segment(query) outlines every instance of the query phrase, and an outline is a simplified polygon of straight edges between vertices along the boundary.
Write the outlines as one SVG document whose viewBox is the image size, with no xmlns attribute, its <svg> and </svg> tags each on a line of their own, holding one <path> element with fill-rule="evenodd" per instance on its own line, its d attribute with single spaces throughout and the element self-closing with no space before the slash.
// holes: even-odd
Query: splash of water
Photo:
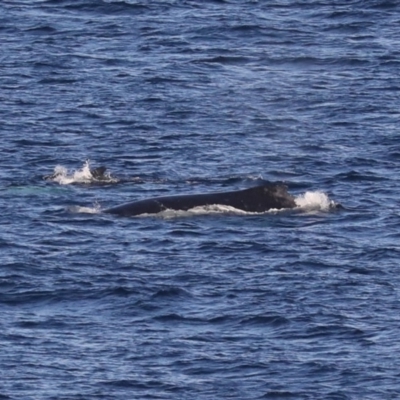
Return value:
<svg viewBox="0 0 400 400">
<path fill-rule="evenodd" d="M 95 205 L 92 207 L 76 206 L 72 206 L 68 208 L 69 211 L 73 213 L 95 214 L 97 214 L 101 213 L 101 208 L 99 205 Z"/>
<path fill-rule="evenodd" d="M 76 183 L 81 183 L 85 184 L 100 181 L 92 175 L 90 167 L 90 161 L 86 160 L 81 169 L 70 172 L 67 168 L 61 165 L 58 165 L 54 168 L 54 172 L 51 176 L 46 178 L 62 185 L 66 185 Z M 109 173 L 107 173 L 103 176 L 106 178 L 101 181 L 110 183 L 118 181 L 111 177 Z"/>
<path fill-rule="evenodd" d="M 311 192 L 306 192 L 296 197 L 295 200 L 296 204 L 298 207 L 307 211 L 328 211 L 332 207 L 333 203 L 326 194 L 320 191 L 315 191 Z"/>
</svg>

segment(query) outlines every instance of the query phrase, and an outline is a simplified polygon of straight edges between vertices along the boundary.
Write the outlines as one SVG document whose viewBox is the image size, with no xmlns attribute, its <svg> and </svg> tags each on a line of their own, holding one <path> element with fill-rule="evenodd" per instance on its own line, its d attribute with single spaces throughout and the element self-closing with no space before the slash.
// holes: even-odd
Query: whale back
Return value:
<svg viewBox="0 0 400 400">
<path fill-rule="evenodd" d="M 251 188 L 238 192 L 233 192 L 232 201 L 233 199 L 232 206 L 250 212 L 264 212 L 273 209 L 292 208 L 296 207 L 294 197 L 287 192 L 287 186 L 280 184 L 266 184 L 264 185 Z"/>
<path fill-rule="evenodd" d="M 296 205 L 293 197 L 287 191 L 287 187 L 280 184 L 271 184 L 269 183 L 264 185 L 242 190 L 236 191 L 203 194 L 183 195 L 167 196 L 154 198 L 127 203 L 104 211 L 104 212 L 126 216 L 131 216 L 143 214 L 153 214 L 168 209 L 185 211 L 199 206 L 214 205 L 224 205 L 233 207 L 248 212 L 264 212 L 271 209 L 294 208 Z"/>
</svg>

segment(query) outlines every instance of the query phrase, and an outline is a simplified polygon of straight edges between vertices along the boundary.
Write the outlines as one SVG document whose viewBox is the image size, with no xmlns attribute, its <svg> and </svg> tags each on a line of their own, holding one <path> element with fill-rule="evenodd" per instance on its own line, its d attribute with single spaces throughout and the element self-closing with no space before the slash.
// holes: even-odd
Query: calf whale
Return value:
<svg viewBox="0 0 400 400">
<path fill-rule="evenodd" d="M 221 205 L 230 206 L 248 212 L 264 212 L 271 209 L 294 208 L 296 204 L 293 196 L 288 193 L 286 185 L 267 183 L 262 185 L 243 190 L 205 194 L 179 195 L 159 197 L 136 201 L 124 204 L 104 210 L 105 213 L 115 214 L 122 216 L 134 216 L 144 214 L 155 214 L 168 209 L 186 211 L 195 207 L 211 205 Z"/>
</svg>

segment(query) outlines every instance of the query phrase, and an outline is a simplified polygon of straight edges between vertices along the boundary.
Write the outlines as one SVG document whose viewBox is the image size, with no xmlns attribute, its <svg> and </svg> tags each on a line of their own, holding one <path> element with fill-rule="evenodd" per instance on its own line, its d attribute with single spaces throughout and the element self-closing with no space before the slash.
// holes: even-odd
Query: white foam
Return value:
<svg viewBox="0 0 400 400">
<path fill-rule="evenodd" d="M 73 212 L 74 213 L 96 214 L 98 214 L 101 212 L 101 208 L 99 204 L 95 204 L 93 207 L 75 206 L 69 207 L 69 211 Z"/>
<path fill-rule="evenodd" d="M 267 211 L 259 213 L 257 212 L 249 212 L 229 206 L 223 205 L 213 204 L 215 205 L 208 205 L 195 207 L 186 211 L 180 210 L 167 209 L 158 213 L 154 214 L 142 214 L 137 217 L 158 217 L 164 219 L 169 219 L 183 217 L 189 217 L 205 215 L 216 215 L 220 214 L 239 215 L 257 215 L 269 213 L 275 213 L 284 210 L 271 209 Z"/>
<path fill-rule="evenodd" d="M 70 172 L 67 168 L 61 165 L 57 165 L 54 169 L 54 173 L 49 179 L 62 185 L 66 185 L 76 183 L 87 183 L 99 181 L 91 174 L 90 167 L 90 160 L 86 160 L 81 169 Z M 109 173 L 105 173 L 106 182 L 115 182 L 118 181 L 111 177 Z"/>
<path fill-rule="evenodd" d="M 305 192 L 304 194 L 300 195 L 295 198 L 296 205 L 300 208 L 307 211 L 327 211 L 332 207 L 333 203 L 326 194 L 320 191 L 315 191 L 313 192 Z"/>
</svg>

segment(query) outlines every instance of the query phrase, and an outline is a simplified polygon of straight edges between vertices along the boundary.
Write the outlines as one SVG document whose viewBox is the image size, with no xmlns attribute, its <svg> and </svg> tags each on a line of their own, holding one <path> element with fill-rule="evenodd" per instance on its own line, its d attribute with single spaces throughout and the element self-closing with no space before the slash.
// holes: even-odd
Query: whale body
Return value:
<svg viewBox="0 0 400 400">
<path fill-rule="evenodd" d="M 296 204 L 293 196 L 288 193 L 286 185 L 267 183 L 260 186 L 242 190 L 235 191 L 203 194 L 197 194 L 166 196 L 153 198 L 131 202 L 107 209 L 103 212 L 123 216 L 134 216 L 144 214 L 155 214 L 168 209 L 186 211 L 195 207 L 211 205 L 221 205 L 230 206 L 248 212 L 264 212 L 271 209 L 294 208 Z"/>
</svg>

